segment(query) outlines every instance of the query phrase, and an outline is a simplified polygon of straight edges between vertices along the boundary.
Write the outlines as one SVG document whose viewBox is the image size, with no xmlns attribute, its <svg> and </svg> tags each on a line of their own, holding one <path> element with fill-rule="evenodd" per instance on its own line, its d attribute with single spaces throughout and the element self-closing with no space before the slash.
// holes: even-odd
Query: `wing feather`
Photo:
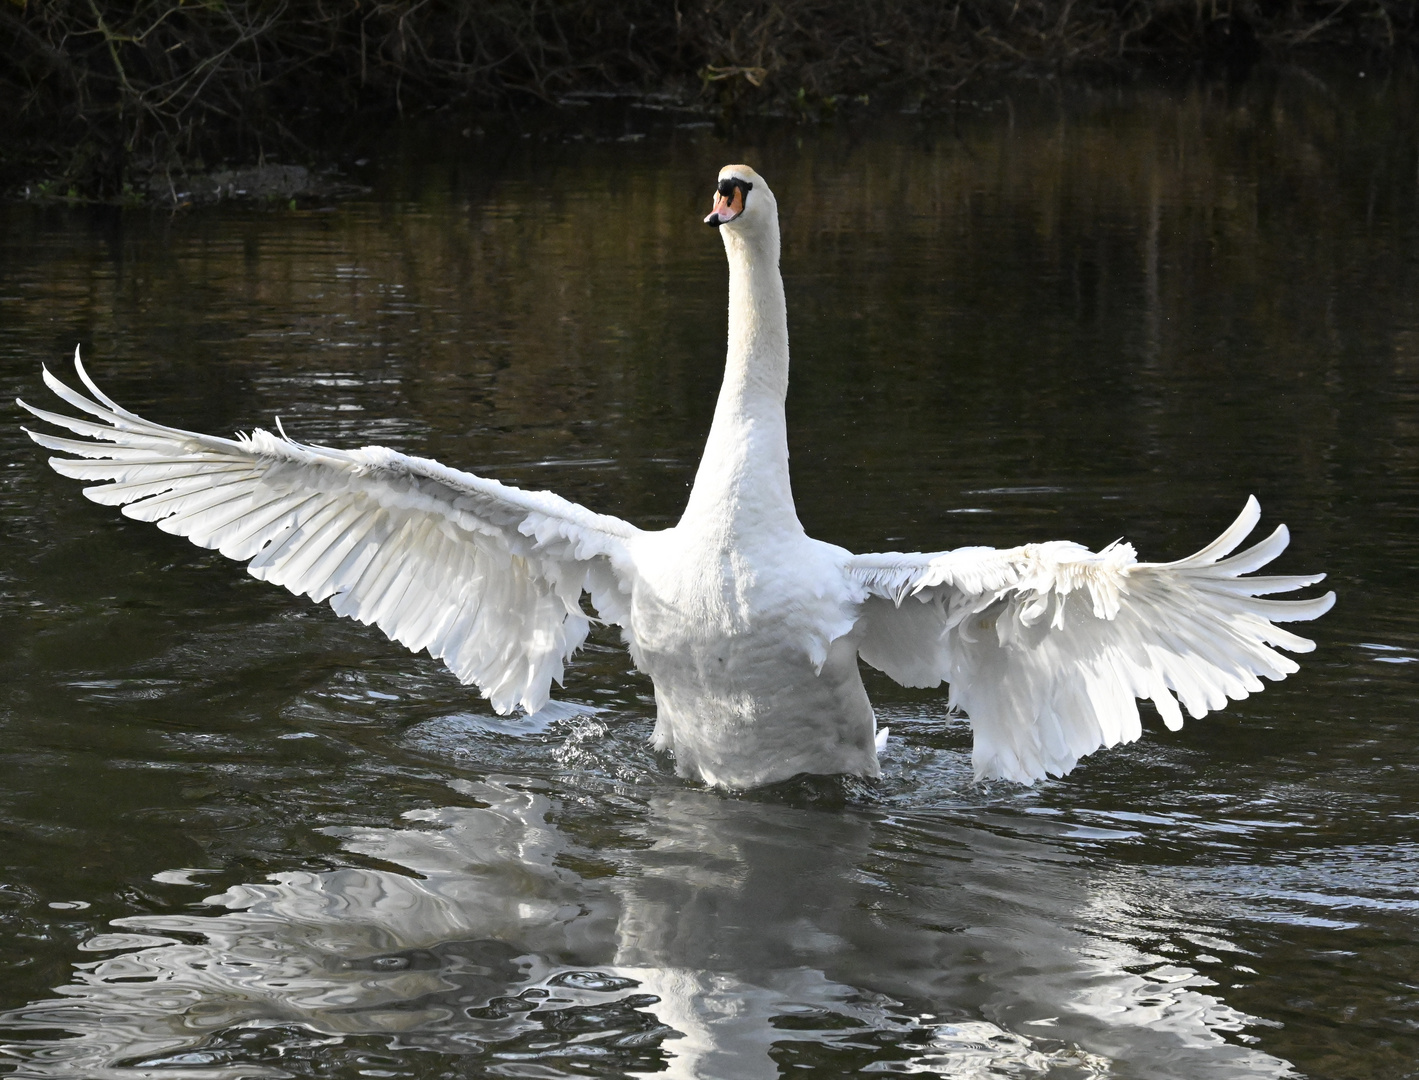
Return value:
<svg viewBox="0 0 1419 1080">
<path fill-rule="evenodd" d="M 1275 624 L 1314 619 L 1331 609 L 1334 593 L 1306 599 L 1259 599 L 1313 585 L 1325 575 L 1244 576 L 1274 561 L 1290 541 L 1284 525 L 1250 548 L 1236 552 L 1260 520 L 1260 504 L 1250 497 L 1240 515 L 1218 538 L 1189 557 L 1169 563 L 1140 563 L 1129 544 L 1114 544 L 1097 553 L 1063 541 L 1005 550 L 973 548 L 930 554 L 892 553 L 852 556 L 847 571 L 863 591 L 856 632 L 862 659 L 907 686 L 926 687 L 950 682 L 951 703 L 967 712 L 973 728 L 976 773 L 1030 783 L 1048 774 L 1063 775 L 1092 750 L 1138 739 L 1142 729 L 1136 699 L 1151 699 L 1170 730 L 1182 726 L 1184 709 L 1194 720 L 1264 688 L 1259 676 L 1278 681 L 1299 667 L 1276 649 L 1308 653 L 1315 643 Z"/>
<path fill-rule="evenodd" d="M 180 514 L 186 517 L 195 517 L 206 510 L 229 502 L 237 492 L 231 490 L 234 486 L 244 493 L 257 473 L 249 468 L 244 470 L 203 471 L 156 478 L 146 476 L 142 479 L 98 485 L 84 489 L 84 494 L 92 501 L 105 505 L 132 506 L 137 520 L 154 521 Z"/>
<path fill-rule="evenodd" d="M 194 542 L 205 547 L 214 547 L 227 557 L 242 561 L 252 559 L 269 541 L 270 537 L 289 527 L 288 520 L 316 501 L 317 496 L 304 492 L 262 492 L 257 488 L 246 505 L 238 500 L 228 504 L 229 517 L 215 517 L 204 524 L 203 529 L 195 529 L 186 535 Z M 166 522 L 159 522 L 159 527 L 164 529 Z"/>
<path fill-rule="evenodd" d="M 622 520 L 594 513 L 548 492 L 529 492 L 380 447 L 346 450 L 307 445 L 260 430 L 233 441 L 152 423 L 116 404 L 93 383 L 75 352 L 75 367 L 88 397 L 44 371 L 45 384 L 81 417 L 18 403 L 35 417 L 81 439 L 29 432 L 36 444 L 69 456 L 50 459 L 57 472 L 89 483 L 85 496 L 243 562 L 251 575 L 329 604 L 339 614 L 377 625 L 396 641 L 441 658 L 462 681 L 476 683 L 499 711 L 541 708 L 566 661 L 585 639 L 590 622 L 579 606 L 584 588 L 612 619 L 624 619 L 629 561 L 626 544 L 638 531 Z"/>
</svg>

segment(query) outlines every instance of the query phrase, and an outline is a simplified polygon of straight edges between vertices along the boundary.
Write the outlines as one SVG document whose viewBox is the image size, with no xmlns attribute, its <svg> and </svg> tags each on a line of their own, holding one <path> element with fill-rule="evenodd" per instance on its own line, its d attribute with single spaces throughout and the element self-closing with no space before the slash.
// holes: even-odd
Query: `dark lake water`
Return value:
<svg viewBox="0 0 1419 1080">
<path fill-rule="evenodd" d="M 86 501 L 20 433 L 18 409 L 0 427 L 0 1045 L 0 1075 L 89 1078 L 694 1076 L 735 1080 L 904 1073 L 949 1077 L 1419 1077 L 1419 112 L 1411 79 L 1260 79 L 1242 88 L 988 96 L 943 119 L 844 120 L 824 129 L 772 124 L 732 139 L 643 108 L 591 125 L 597 138 L 411 132 L 351 168 L 371 194 L 335 205 L 152 212 L 0 206 L 0 396 L 43 402 L 39 363 L 63 370 L 77 341 L 108 392 L 153 419 L 221 434 L 281 420 L 302 441 L 391 445 L 660 527 L 677 519 L 709 421 L 723 361 L 726 275 L 720 240 L 700 223 L 718 166 L 747 160 L 771 181 L 781 203 L 794 367 L 788 418 L 800 513 L 811 534 L 864 551 L 1127 537 L 1146 559 L 1182 557 L 1215 536 L 1251 494 L 1295 535 L 1281 572 L 1328 571 L 1339 596 L 1298 676 L 1171 734 L 1150 713 L 1143 742 L 1090 756 L 1070 777 L 1031 787 L 971 782 L 968 729 L 939 695 L 868 682 L 891 739 L 878 785 L 804 781 L 742 796 L 704 791 L 648 750 L 651 690 L 610 634 L 595 634 L 560 696 L 574 706 L 537 724 L 497 718 L 434 662 L 245 575 L 237 565 Z"/>
</svg>

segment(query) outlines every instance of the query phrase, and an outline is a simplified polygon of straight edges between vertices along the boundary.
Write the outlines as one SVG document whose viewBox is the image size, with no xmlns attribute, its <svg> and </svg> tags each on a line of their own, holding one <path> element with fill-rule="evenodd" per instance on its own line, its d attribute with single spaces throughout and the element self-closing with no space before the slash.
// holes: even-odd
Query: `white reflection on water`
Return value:
<svg viewBox="0 0 1419 1080">
<path fill-rule="evenodd" d="M 301 1074 L 295 1047 L 335 1047 L 357 1037 L 400 1052 L 379 1075 L 409 1075 L 429 1053 L 481 1055 L 484 1074 L 538 1076 L 664 1072 L 668 1077 L 769 1078 L 800 1053 L 833 1076 L 855 1071 L 922 1072 L 951 1076 L 1277 1077 L 1295 1075 L 1287 1064 L 1235 1041 L 1250 1020 L 1205 991 L 1206 979 L 1131 946 L 1128 908 L 1091 886 L 1091 868 L 1041 835 L 1023 837 L 920 815 L 909 821 L 786 806 L 683 789 L 654 796 L 593 849 L 575 840 L 577 806 L 552 801 L 538 782 L 503 778 L 454 786 L 478 805 L 409 812 L 407 828 L 363 828 L 344 835 L 348 850 L 404 871 L 366 867 L 280 874 L 269 884 L 242 885 L 205 901 L 216 913 L 130 917 L 84 948 L 113 955 L 79 966 L 72 984 L 0 1019 L 17 1037 L 6 1049 L 22 1077 L 237 1079 Z M 280 1030 L 285 1041 L 243 1044 L 255 1032 Z"/>
</svg>

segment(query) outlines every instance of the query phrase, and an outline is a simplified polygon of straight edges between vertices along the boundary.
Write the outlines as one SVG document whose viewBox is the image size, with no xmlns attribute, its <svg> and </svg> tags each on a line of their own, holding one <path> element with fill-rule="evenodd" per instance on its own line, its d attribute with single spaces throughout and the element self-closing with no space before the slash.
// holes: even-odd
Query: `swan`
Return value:
<svg viewBox="0 0 1419 1080">
<path fill-rule="evenodd" d="M 87 397 L 42 370 L 47 387 L 86 418 L 17 403 L 31 415 L 83 439 L 26 430 L 38 445 L 70 456 L 49 459 L 63 476 L 89 481 L 85 496 L 243 562 L 253 576 L 307 596 L 444 662 L 461 681 L 476 685 L 499 713 L 542 710 L 593 619 L 618 625 L 635 665 L 653 680 L 656 706 L 653 745 L 673 754 L 678 774 L 713 786 L 746 790 L 806 773 L 877 777 L 883 740 L 861 678 L 859 659 L 908 687 L 950 686 L 948 703 L 970 719 L 975 776 L 1022 782 L 1067 774 L 1082 756 L 1141 736 L 1138 699 L 1150 699 L 1170 730 L 1240 698 L 1299 669 L 1280 649 L 1301 653 L 1315 645 L 1275 624 L 1317 618 L 1333 605 L 1334 593 L 1306 599 L 1264 599 L 1320 582 L 1325 575 L 1247 576 L 1272 561 L 1289 543 L 1285 525 L 1248 550 L 1233 554 L 1261 518 L 1254 496 L 1222 535 L 1192 556 L 1170 563 L 1139 562 L 1131 545 L 1117 541 L 1097 553 L 1067 541 L 925 553 L 856 554 L 806 535 L 791 493 L 785 414 L 789 351 L 776 198 L 763 177 L 744 164 L 721 170 L 706 222 L 720 231 L 729 264 L 728 346 L 725 372 L 708 438 L 682 518 L 671 529 L 643 530 L 545 491 L 528 491 L 376 445 L 347 450 L 306 444 L 261 429 L 227 440 L 143 420 L 104 395 L 74 356 Z"/>
</svg>

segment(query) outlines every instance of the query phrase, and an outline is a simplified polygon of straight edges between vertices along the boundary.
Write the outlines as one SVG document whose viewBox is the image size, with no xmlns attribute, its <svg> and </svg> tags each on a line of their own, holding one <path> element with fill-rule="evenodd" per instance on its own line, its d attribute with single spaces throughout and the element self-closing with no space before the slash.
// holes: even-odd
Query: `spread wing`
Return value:
<svg viewBox="0 0 1419 1080">
<path fill-rule="evenodd" d="M 463 681 L 476 684 L 499 712 L 540 709 L 590 627 L 580 601 L 584 589 L 604 619 L 625 622 L 626 542 L 639 531 L 617 518 L 599 515 L 549 492 L 529 492 L 381 447 L 344 450 L 301 444 L 259 429 L 233 440 L 179 430 L 145 420 L 113 403 L 88 377 L 76 352 L 75 367 L 92 400 L 44 372 L 48 388 L 91 420 L 18 404 L 40 419 L 85 438 L 78 440 L 29 431 L 39 445 L 74 456 L 49 459 L 62 475 L 97 482 L 84 490 L 86 497 L 248 564 L 250 574 L 329 604 L 336 613 L 378 625 L 388 636 L 415 651 L 426 649 Z"/>
<path fill-rule="evenodd" d="M 857 629 L 861 658 L 905 686 L 932 687 L 949 680 L 951 704 L 965 710 L 973 727 L 975 774 L 1029 783 L 1048 774 L 1064 775 L 1088 752 L 1140 737 L 1138 698 L 1151 698 L 1170 730 L 1182 727 L 1181 705 L 1194 719 L 1263 688 L 1258 676 L 1281 680 L 1299 666 L 1276 648 L 1308 653 L 1315 644 L 1274 624 L 1316 618 L 1331 608 L 1335 594 L 1300 600 L 1260 599 L 1320 582 L 1325 575 L 1244 577 L 1275 559 L 1290 541 L 1285 525 L 1251 548 L 1231 555 L 1260 520 L 1259 503 L 1250 497 L 1241 515 L 1219 538 L 1189 558 L 1170 563 L 1138 563 L 1132 546 L 1117 542 L 1097 554 L 1068 541 L 1034 544 L 1007 550 L 968 548 L 933 554 L 880 554 L 852 556 L 846 569 L 865 594 Z"/>
</svg>

